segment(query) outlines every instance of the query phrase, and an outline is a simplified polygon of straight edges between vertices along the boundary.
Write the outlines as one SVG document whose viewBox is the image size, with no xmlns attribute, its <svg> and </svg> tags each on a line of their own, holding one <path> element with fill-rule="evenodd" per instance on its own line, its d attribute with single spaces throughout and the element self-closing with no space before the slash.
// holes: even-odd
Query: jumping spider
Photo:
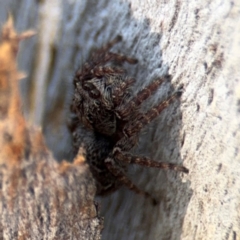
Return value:
<svg viewBox="0 0 240 240">
<path fill-rule="evenodd" d="M 69 127 L 72 133 L 74 149 L 76 154 L 83 140 L 86 151 L 86 159 L 96 180 L 97 188 L 97 195 L 105 195 L 114 191 L 123 185 L 137 193 L 150 197 L 150 194 L 139 189 L 126 175 L 127 164 L 136 164 L 148 167 L 167 169 L 188 173 L 188 169 L 182 166 L 170 163 L 160 162 L 154 161 L 146 157 L 133 155 L 128 152 L 136 145 L 140 130 L 155 118 L 170 104 L 181 95 L 181 90 L 176 91 L 173 95 L 164 101 L 157 104 L 145 113 L 140 112 L 140 107 L 143 102 L 152 95 L 165 80 L 168 80 L 169 76 L 162 77 L 153 81 L 146 87 L 137 93 L 136 96 L 132 96 L 131 87 L 136 80 L 125 75 L 125 71 L 121 65 L 125 62 L 132 64 L 138 63 L 136 59 L 115 53 L 109 51 L 112 46 L 121 40 L 120 35 L 112 41 L 98 50 L 94 51 L 87 62 L 76 73 L 74 80 L 74 94 L 71 106 L 72 117 L 71 122 Z M 83 128 L 86 133 L 84 141 L 82 134 Z"/>
</svg>

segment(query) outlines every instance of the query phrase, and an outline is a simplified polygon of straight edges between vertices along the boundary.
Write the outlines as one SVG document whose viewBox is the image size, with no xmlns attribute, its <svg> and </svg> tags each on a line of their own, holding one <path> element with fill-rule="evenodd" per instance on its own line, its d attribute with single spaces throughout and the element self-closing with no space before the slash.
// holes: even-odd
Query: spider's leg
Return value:
<svg viewBox="0 0 240 240">
<path fill-rule="evenodd" d="M 119 35 L 117 35 L 112 41 L 108 42 L 108 43 L 98 50 L 98 51 L 105 52 L 109 51 L 115 44 L 121 41 L 122 41 L 122 37 Z"/>
<path fill-rule="evenodd" d="M 105 63 L 112 60 L 120 62 L 124 62 L 125 61 L 131 64 L 133 64 L 137 63 L 137 59 L 131 58 L 126 56 L 122 54 L 120 54 L 109 52 L 109 51 L 114 45 L 122 40 L 122 37 L 119 35 L 114 39 L 98 50 L 97 51 L 96 53 L 100 55 L 102 54 L 100 53 L 105 53 L 104 55 L 104 59 L 102 59 Z"/>
<path fill-rule="evenodd" d="M 119 106 L 115 111 L 118 118 L 122 119 L 126 119 L 132 111 L 132 109 L 136 109 L 137 107 L 141 105 L 141 103 L 151 96 L 159 87 L 166 79 L 167 78 L 160 78 L 153 81 L 147 86 L 145 88 L 138 92 L 136 96 L 127 103 Z"/>
<path fill-rule="evenodd" d="M 111 61 L 119 63 L 119 64 L 124 62 L 128 62 L 130 64 L 135 64 L 139 61 L 137 59 L 125 56 L 126 55 L 116 53 L 108 52 L 104 52 L 100 54 L 94 53 L 91 59 L 91 61 L 94 65 L 95 66 L 99 66 Z"/>
<path fill-rule="evenodd" d="M 135 64 L 138 62 L 137 59 L 125 56 L 126 55 L 115 53 L 109 52 L 110 49 L 117 43 L 122 40 L 122 36 L 117 36 L 117 37 L 107 44 L 101 48 L 94 51 L 92 53 L 90 57 L 80 70 L 77 71 L 76 76 L 77 77 L 82 79 L 79 80 L 82 80 L 87 77 L 91 78 L 93 73 L 98 72 L 99 72 L 100 75 L 109 72 L 113 72 L 113 71 L 108 69 L 109 70 L 103 68 L 99 70 L 99 68 L 108 62 L 113 61 L 120 63 L 125 62 L 127 62 L 131 64 Z M 115 72 L 121 73 L 125 72 L 121 69 L 119 68 L 115 70 Z"/>
<path fill-rule="evenodd" d="M 182 92 L 181 90 L 178 90 L 170 97 L 166 100 L 156 105 L 148 111 L 146 113 L 142 113 L 137 116 L 134 120 L 129 122 L 125 127 L 124 130 L 124 134 L 127 136 L 132 136 L 136 134 L 145 126 L 149 123 L 155 118 L 166 108 L 177 98 L 178 98 L 181 96 Z"/>
<path fill-rule="evenodd" d="M 144 196 L 151 199 L 154 205 L 155 204 L 157 203 L 156 199 L 155 199 L 148 193 L 140 189 L 133 183 L 132 182 L 125 174 L 123 170 L 119 167 L 117 165 L 114 160 L 114 158 L 110 155 L 109 157 L 105 159 L 105 164 L 110 172 L 116 177 L 119 182 L 120 182 L 128 188 L 136 193 Z"/>
<path fill-rule="evenodd" d="M 164 162 L 161 162 L 155 161 L 149 158 L 141 156 L 137 156 L 124 152 L 123 153 L 119 147 L 115 148 L 114 147 L 113 153 L 114 157 L 120 160 L 129 164 L 135 164 L 147 167 L 157 168 L 164 169 L 169 169 L 181 172 L 188 173 L 189 171 L 188 169 L 182 166 L 180 166 L 176 164 Z"/>
<path fill-rule="evenodd" d="M 110 61 L 114 61 L 120 63 L 124 62 L 128 62 L 130 64 L 135 64 L 139 61 L 137 59 L 129 57 L 123 54 L 109 52 L 108 51 L 105 55 L 103 60 L 105 63 Z"/>
<path fill-rule="evenodd" d="M 86 72 L 86 73 L 92 69 L 96 66 L 98 65 L 102 65 L 111 60 L 111 56 L 109 55 L 109 51 L 114 45 L 122 40 L 122 37 L 118 35 L 117 37 L 108 43 L 104 46 L 98 49 L 95 49 L 92 53 L 90 57 L 86 63 L 84 64 L 83 69 L 82 71 Z"/>
<path fill-rule="evenodd" d="M 137 63 L 137 60 L 135 58 L 131 58 L 126 56 L 122 54 L 114 53 L 108 51 L 114 46 L 114 45 L 122 40 L 122 37 L 118 35 L 117 37 L 101 48 L 97 50 L 94 51 L 92 55 L 91 60 L 95 65 L 104 64 L 110 61 L 116 61 L 120 63 L 125 61 L 131 64 L 133 64 Z"/>
<path fill-rule="evenodd" d="M 124 73 L 126 71 L 122 68 L 118 67 L 107 66 L 104 66 L 100 65 L 102 66 L 97 66 L 92 69 L 91 72 L 91 73 L 95 75 L 93 76 L 100 77 L 101 77 L 108 74 L 111 75 L 119 75 Z"/>
</svg>

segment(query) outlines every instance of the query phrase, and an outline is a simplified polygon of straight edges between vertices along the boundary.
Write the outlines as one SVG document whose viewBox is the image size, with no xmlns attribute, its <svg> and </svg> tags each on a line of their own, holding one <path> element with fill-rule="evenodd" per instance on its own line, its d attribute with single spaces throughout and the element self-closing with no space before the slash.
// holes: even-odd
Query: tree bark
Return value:
<svg viewBox="0 0 240 240">
<path fill-rule="evenodd" d="M 95 204 L 94 206 L 95 183 L 84 159 L 84 156 L 79 153 L 72 164 L 64 161 L 60 164 L 54 159 L 45 145 L 41 130 L 29 125 L 25 120 L 21 111 L 21 102 L 19 94 L 18 83 L 19 79 L 23 77 L 23 74 L 17 70 L 16 57 L 18 50 L 20 41 L 33 35 L 32 31 L 25 32 L 21 34 L 17 34 L 13 27 L 13 21 L 10 16 L 8 21 L 3 27 L 0 40 L 0 147 L 1 145 L 0 157 L 0 239 L 100 239 L 101 224 L 101 220 L 97 215 Z"/>
<path fill-rule="evenodd" d="M 135 90 L 139 90 L 155 78 L 167 72 L 173 76 L 172 83 L 163 85 L 147 105 L 143 107 L 143 111 L 147 110 L 152 104 L 169 96 L 173 90 L 183 84 L 184 90 L 180 104 L 173 104 L 155 121 L 146 128 L 135 151 L 157 160 L 183 164 L 191 171 L 188 175 L 136 167 L 129 169 L 129 175 L 137 185 L 155 195 L 160 201 L 160 205 L 152 206 L 150 202 L 126 189 L 122 189 L 108 197 L 99 200 L 101 207 L 101 214 L 105 219 L 102 239 L 240 239 L 240 214 L 239 210 L 240 196 L 240 157 L 239 148 L 240 140 L 239 121 L 240 83 L 239 75 L 240 57 L 240 7 L 237 0 L 229 1 L 211 0 L 199 1 L 146 1 L 128 0 L 74 1 L 68 0 L 36 1 L 1 1 L 0 3 L 0 21 L 6 19 L 7 10 L 13 13 L 18 31 L 34 27 L 37 31 L 37 36 L 23 43 L 19 59 L 19 68 L 30 74 L 21 84 L 25 115 L 28 120 L 41 126 L 48 146 L 53 152 L 56 159 L 71 159 L 71 141 L 66 126 L 68 115 L 68 105 L 71 100 L 72 86 L 71 82 L 75 71 L 85 60 L 91 49 L 99 47 L 112 39 L 119 34 L 123 36 L 123 42 L 115 46 L 113 50 L 139 59 L 138 66 L 125 66 L 130 75 L 137 79 Z"/>
</svg>

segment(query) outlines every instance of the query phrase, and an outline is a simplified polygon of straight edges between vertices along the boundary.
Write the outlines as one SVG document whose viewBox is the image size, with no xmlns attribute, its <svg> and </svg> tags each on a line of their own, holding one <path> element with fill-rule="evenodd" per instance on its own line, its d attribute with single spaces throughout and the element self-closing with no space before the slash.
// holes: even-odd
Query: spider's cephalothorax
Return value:
<svg viewBox="0 0 240 240">
<path fill-rule="evenodd" d="M 135 64 L 138 60 L 119 54 L 108 51 L 113 45 L 121 40 L 119 36 L 100 49 L 93 52 L 89 59 L 76 74 L 74 80 L 74 95 L 71 107 L 72 117 L 70 125 L 70 129 L 72 133 L 75 154 L 83 140 L 86 150 L 86 158 L 92 172 L 96 180 L 98 195 L 105 195 L 117 189 L 123 185 L 136 192 L 149 197 L 149 194 L 139 189 L 126 175 L 126 169 L 128 164 L 137 164 L 148 167 L 168 169 L 189 173 L 185 167 L 170 163 L 158 162 L 142 156 L 135 156 L 128 152 L 136 145 L 140 130 L 155 118 L 175 99 L 181 95 L 181 91 L 178 91 L 170 97 L 164 101 L 159 103 L 145 113 L 140 112 L 140 105 L 158 89 L 162 82 L 168 79 L 169 75 L 155 80 L 146 87 L 133 96 L 131 88 L 136 79 L 127 76 L 122 66 L 124 62 Z"/>
</svg>

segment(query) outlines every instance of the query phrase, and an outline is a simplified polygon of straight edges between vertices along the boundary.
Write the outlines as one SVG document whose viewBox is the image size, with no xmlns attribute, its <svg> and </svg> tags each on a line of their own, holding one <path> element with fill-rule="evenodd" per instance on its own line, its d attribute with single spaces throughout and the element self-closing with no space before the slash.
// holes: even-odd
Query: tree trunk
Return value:
<svg viewBox="0 0 240 240">
<path fill-rule="evenodd" d="M 83 156 L 80 151 L 72 164 L 62 160 L 61 165 L 54 159 L 45 145 L 41 131 L 27 123 L 22 115 L 18 84 L 19 79 L 25 75 L 17 70 L 16 57 L 18 50 L 20 41 L 33 35 L 32 31 L 25 32 L 21 34 L 16 33 L 13 26 L 13 21 L 10 16 L 8 22 L 3 26 L 0 41 L 0 145 L 1 147 L 0 156 L 0 239 L 100 239 L 101 223 L 101 219 L 97 216 L 97 212 L 94 203 L 95 187 L 95 183 Z"/>
<path fill-rule="evenodd" d="M 237 0 L 229 1 L 212 0 L 200 1 L 152 1 L 122 0 L 111 1 L 107 0 L 95 1 L 68 0 L 34 1 L 23 0 L 19 1 L 0 1 L 0 22 L 5 21 L 8 10 L 13 14 L 18 32 L 34 27 L 37 32 L 36 36 L 23 42 L 19 57 L 19 68 L 29 75 L 21 84 L 24 112 L 28 121 L 41 126 L 48 146 L 58 160 L 66 159 L 71 160 L 71 139 L 66 127 L 68 116 L 68 105 L 71 100 L 73 75 L 89 54 L 90 50 L 101 46 L 120 34 L 124 41 L 115 46 L 112 50 L 139 59 L 139 65 L 133 67 L 125 66 L 129 74 L 137 79 L 135 90 L 137 91 L 157 77 L 167 72 L 173 76 L 171 84 L 164 84 L 144 108 L 145 112 L 155 102 L 165 99 L 175 89 L 183 84 L 184 90 L 180 103 L 171 105 L 152 123 L 146 128 L 135 151 L 139 154 L 144 154 L 156 160 L 182 164 L 188 168 L 190 173 L 185 175 L 169 171 L 162 171 L 137 167 L 129 168 L 129 176 L 138 186 L 156 196 L 161 203 L 153 207 L 149 201 L 124 188 L 105 198 L 97 199 L 101 207 L 100 215 L 104 217 L 104 229 L 102 239 L 223 239 L 240 239 L 240 214 L 239 210 L 240 190 L 240 154 L 239 150 L 240 138 L 239 128 L 240 100 L 240 7 Z M 84 171 L 82 183 L 90 181 L 83 178 L 88 176 Z M 59 167 L 52 159 L 49 164 Z M 48 173 L 52 172 L 49 166 Z"/>
</svg>

